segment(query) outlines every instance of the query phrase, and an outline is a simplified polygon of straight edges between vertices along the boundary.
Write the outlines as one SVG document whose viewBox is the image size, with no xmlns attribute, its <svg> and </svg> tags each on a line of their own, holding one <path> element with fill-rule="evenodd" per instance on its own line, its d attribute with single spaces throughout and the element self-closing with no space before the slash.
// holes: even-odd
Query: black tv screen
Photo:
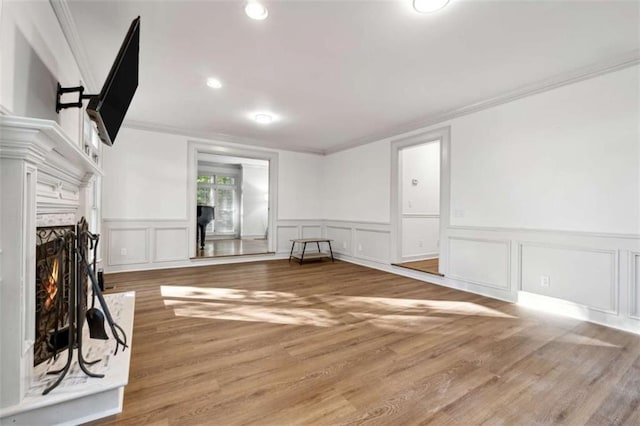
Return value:
<svg viewBox="0 0 640 426">
<path fill-rule="evenodd" d="M 132 23 L 99 95 L 91 98 L 87 107 L 87 113 L 97 126 L 99 136 L 103 143 L 111 146 L 117 135 L 138 85 L 140 17 L 138 16 Z"/>
</svg>

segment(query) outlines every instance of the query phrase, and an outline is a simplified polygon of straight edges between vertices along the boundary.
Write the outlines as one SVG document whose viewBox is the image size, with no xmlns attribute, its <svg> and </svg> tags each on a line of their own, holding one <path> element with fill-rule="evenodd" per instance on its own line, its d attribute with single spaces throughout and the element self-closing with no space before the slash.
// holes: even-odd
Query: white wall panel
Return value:
<svg viewBox="0 0 640 426">
<path fill-rule="evenodd" d="M 372 143 L 323 157 L 324 169 L 324 185 L 322 189 L 322 218 L 330 220 L 342 220 L 360 222 L 390 222 L 390 151 L 388 141 Z"/>
<path fill-rule="evenodd" d="M 635 319 L 640 319 L 640 252 L 631 252 L 630 266 L 631 270 L 630 277 L 630 316 Z"/>
<path fill-rule="evenodd" d="M 637 120 L 640 115 L 640 69 L 638 65 L 528 97 L 456 119 L 452 121 L 452 138 L 451 197 L 452 225 L 459 226 L 541 229 L 640 235 L 640 181 L 639 177 L 640 131 Z"/>
<path fill-rule="evenodd" d="M 387 263 L 390 261 L 390 235 L 388 231 L 384 231 L 356 228 L 355 229 L 355 251 L 354 256 L 360 258 L 373 261 Z"/>
<path fill-rule="evenodd" d="M 439 215 L 440 211 L 440 141 L 436 141 L 402 149 L 400 153 L 402 168 L 401 172 L 402 202 L 402 214 L 414 214 Z"/>
<path fill-rule="evenodd" d="M 485 239 L 461 238 L 449 238 L 449 264 L 447 277 L 461 280 L 484 286 L 506 289 L 510 289 L 510 245 L 509 241 Z"/>
<path fill-rule="evenodd" d="M 302 237 L 303 238 L 322 238 L 322 228 L 321 226 L 311 225 L 304 225 L 301 227 Z"/>
<path fill-rule="evenodd" d="M 521 286 L 522 290 L 529 292 L 566 300 L 607 312 L 617 312 L 617 284 L 616 277 L 617 257 L 615 251 L 597 250 L 586 248 L 559 247 L 550 245 L 525 244 L 521 245 Z M 548 287 L 542 285 L 542 276 L 550 278 Z"/>
<path fill-rule="evenodd" d="M 438 253 L 439 228 L 440 222 L 438 217 L 408 217 L 406 216 L 402 218 L 402 254 L 403 260 L 409 260 L 406 258 L 431 256 L 436 257 Z"/>
<path fill-rule="evenodd" d="M 242 224 L 241 228 L 243 237 L 248 236 L 260 237 L 265 235 L 268 223 L 268 209 L 269 173 L 268 166 L 256 166 L 244 164 L 242 167 Z"/>
<path fill-rule="evenodd" d="M 108 233 L 108 265 L 113 266 L 120 265 L 146 263 L 149 262 L 149 228 L 117 228 L 111 227 Z"/>
<path fill-rule="evenodd" d="M 277 252 L 283 252 L 290 253 L 292 243 L 291 240 L 299 238 L 299 231 L 297 225 L 277 225 Z"/>
<path fill-rule="evenodd" d="M 350 227 L 327 226 L 326 230 L 327 234 L 327 238 L 332 239 L 332 248 L 334 253 L 338 253 L 342 254 L 351 255 L 353 251 L 352 244 L 352 231 Z"/>
<path fill-rule="evenodd" d="M 187 227 L 178 227 L 174 228 L 155 228 L 154 247 L 154 262 L 162 262 L 182 260 L 188 259 L 188 231 Z"/>
<path fill-rule="evenodd" d="M 321 195 L 323 191 L 323 157 L 317 155 L 283 151 L 279 151 L 278 202 L 278 219 L 317 219 L 322 217 L 323 201 Z"/>
<path fill-rule="evenodd" d="M 186 139 L 174 135 L 123 128 L 119 131 L 117 147 L 103 151 L 103 166 L 105 173 L 103 196 L 103 217 L 133 220 L 185 219 L 187 215 L 187 148 Z"/>
</svg>

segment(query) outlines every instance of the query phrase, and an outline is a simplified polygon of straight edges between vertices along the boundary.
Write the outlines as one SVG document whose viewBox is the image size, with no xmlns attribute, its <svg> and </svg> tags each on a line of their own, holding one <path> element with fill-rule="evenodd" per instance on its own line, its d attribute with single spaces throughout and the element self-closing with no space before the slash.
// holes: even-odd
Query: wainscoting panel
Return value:
<svg viewBox="0 0 640 426">
<path fill-rule="evenodd" d="M 361 259 L 383 263 L 389 263 L 390 259 L 390 233 L 386 231 L 359 228 L 355 228 L 355 251 L 354 256 Z"/>
<path fill-rule="evenodd" d="M 318 225 L 302 225 L 301 228 L 302 238 L 322 238 L 322 227 Z"/>
<path fill-rule="evenodd" d="M 440 221 L 438 216 L 421 216 L 416 215 L 412 216 L 402 216 L 402 257 L 403 261 L 410 261 L 418 258 L 437 257 L 439 249 L 439 230 Z"/>
<path fill-rule="evenodd" d="M 173 228 L 154 228 L 155 234 L 153 239 L 154 243 L 154 251 L 153 262 L 165 262 L 183 260 L 187 260 L 189 256 L 188 253 L 188 229 L 185 227 L 175 227 Z"/>
<path fill-rule="evenodd" d="M 108 245 L 107 262 L 108 266 L 127 265 L 145 263 L 149 263 L 149 249 L 150 245 L 148 228 L 117 228 L 113 227 L 108 229 Z"/>
<path fill-rule="evenodd" d="M 595 250 L 587 248 L 577 248 L 548 245 L 522 243 L 521 248 L 521 290 L 528 292 L 570 301 L 598 310 L 609 313 L 617 313 L 618 309 L 617 298 L 618 291 L 617 280 L 617 255 L 615 250 Z"/>
<path fill-rule="evenodd" d="M 327 226 L 326 229 L 327 238 L 332 239 L 332 248 L 334 253 L 349 255 L 353 254 L 352 253 L 352 229 L 348 227 L 331 226 Z"/>
<path fill-rule="evenodd" d="M 290 240 L 299 238 L 299 226 L 295 225 L 277 225 L 277 253 L 290 253 L 292 241 Z"/>
<path fill-rule="evenodd" d="M 640 252 L 631 251 L 630 254 L 630 285 L 629 283 L 630 291 L 630 317 L 636 320 L 640 320 Z"/>
<path fill-rule="evenodd" d="M 511 288 L 510 271 L 510 242 L 506 240 L 481 239 L 454 237 L 449 237 L 449 261 L 447 277 L 483 286 L 507 290 Z"/>
</svg>

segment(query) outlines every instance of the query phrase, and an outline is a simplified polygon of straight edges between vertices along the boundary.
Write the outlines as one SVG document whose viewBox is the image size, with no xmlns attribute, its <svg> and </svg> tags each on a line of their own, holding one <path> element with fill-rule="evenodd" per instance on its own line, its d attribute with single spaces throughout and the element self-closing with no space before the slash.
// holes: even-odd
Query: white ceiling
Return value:
<svg viewBox="0 0 640 426">
<path fill-rule="evenodd" d="M 363 1 L 264 1 L 270 14 L 264 22 L 247 19 L 242 1 L 165 0 L 123 1 L 67 1 L 89 63 L 89 71 L 100 86 L 104 81 L 132 18 L 141 15 L 140 84 L 127 116 L 127 124 L 211 137 L 230 135 L 229 139 L 251 144 L 324 153 L 418 128 L 439 115 L 586 68 L 640 56 L 640 1 L 510 0 L 500 1 L 454 0 L 441 12 L 423 16 L 412 11 L 409 0 Z M 278 115 L 280 120 L 264 127 L 248 119 L 253 112 L 268 110 Z M 208 76 L 220 77 L 225 87 L 215 92 L 204 84 Z"/>
</svg>

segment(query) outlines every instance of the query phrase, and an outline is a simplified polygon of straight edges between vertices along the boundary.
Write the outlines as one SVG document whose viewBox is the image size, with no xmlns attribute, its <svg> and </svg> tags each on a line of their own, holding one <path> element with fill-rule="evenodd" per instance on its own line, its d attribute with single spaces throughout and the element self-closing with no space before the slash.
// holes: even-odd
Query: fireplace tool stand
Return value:
<svg viewBox="0 0 640 426">
<path fill-rule="evenodd" d="M 90 233 L 85 219 L 83 217 L 76 227 L 76 232 L 70 231 L 60 238 L 58 255 L 61 262 L 65 249 L 70 250 L 76 262 L 75 272 L 73 282 L 70 286 L 68 303 L 69 307 L 68 346 L 66 364 L 60 369 L 46 373 L 49 374 L 58 374 L 57 379 L 42 392 L 44 396 L 57 387 L 68 373 L 72 363 L 74 349 L 77 353 L 77 361 L 80 368 L 87 376 L 101 378 L 105 375 L 91 372 L 88 367 L 100 361 L 100 359 L 89 361 L 84 358 L 82 333 L 84 325 L 84 316 L 87 306 L 87 275 L 92 283 L 92 290 L 99 300 L 110 324 L 116 343 L 116 349 L 114 354 L 118 352 L 119 344 L 123 345 L 123 350 L 127 347 L 125 334 L 121 327 L 114 322 L 102 295 L 94 273 L 96 265 L 99 236 Z M 92 265 L 87 260 L 87 254 L 91 250 L 93 257 Z M 118 335 L 115 330 L 121 331 L 122 336 Z M 62 280 L 58 279 L 59 287 Z M 61 299 L 56 303 L 63 303 Z"/>
</svg>

